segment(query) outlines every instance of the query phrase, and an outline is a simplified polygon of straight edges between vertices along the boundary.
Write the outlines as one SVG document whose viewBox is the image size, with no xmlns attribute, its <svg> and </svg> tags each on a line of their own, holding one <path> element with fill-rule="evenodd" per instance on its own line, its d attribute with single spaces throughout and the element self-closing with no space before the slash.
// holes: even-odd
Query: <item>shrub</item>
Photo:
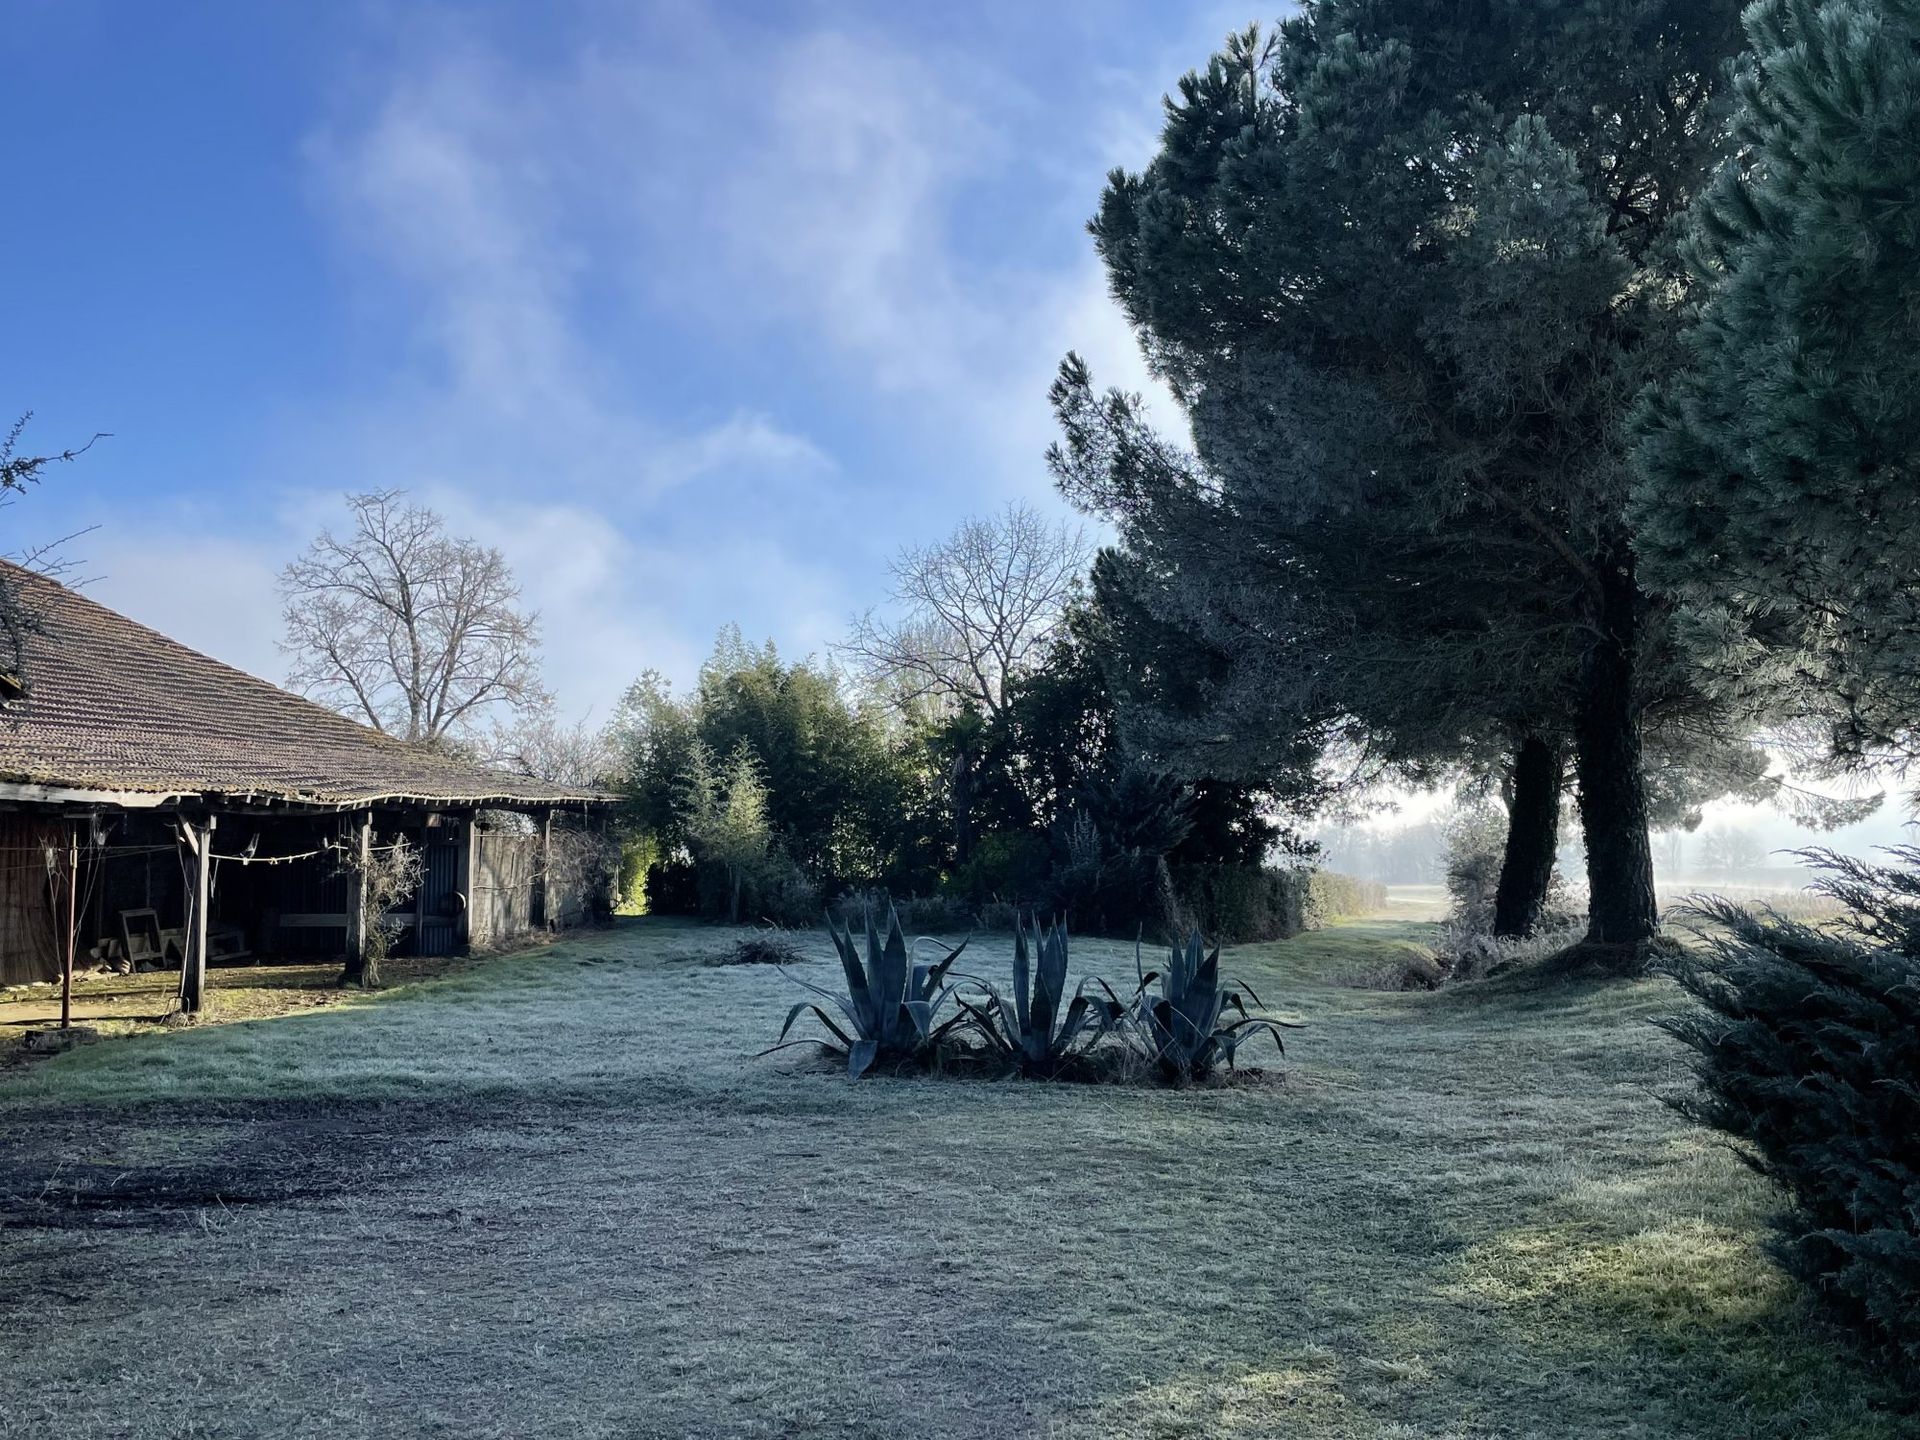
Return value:
<svg viewBox="0 0 1920 1440">
<path fill-rule="evenodd" d="M 1050 879 L 1046 895 L 1047 908 L 1088 933 L 1131 936 L 1147 931 L 1162 936 L 1177 927 L 1178 916 L 1167 865 L 1162 856 L 1145 852 L 1123 852 L 1105 855 L 1089 854 L 1077 845 Z"/>
<path fill-rule="evenodd" d="M 1448 920 L 1454 931 L 1462 937 L 1491 937 L 1493 929 L 1495 904 L 1507 837 L 1507 817 L 1495 806 L 1485 804 L 1456 812 L 1446 824 L 1444 845 L 1445 881 L 1452 904 Z M 1583 919 L 1582 909 L 1557 868 L 1553 872 L 1536 931 L 1539 935 L 1568 929 Z"/>
<path fill-rule="evenodd" d="M 1663 964 L 1700 1005 L 1664 1023 L 1695 1052 L 1700 1092 L 1680 1103 L 1685 1113 L 1736 1138 L 1751 1164 L 1778 1183 L 1793 1201 L 1776 1248 L 1784 1264 L 1914 1364 L 1920 1364 L 1920 848 L 1892 851 L 1903 869 L 1884 868 L 1821 851 L 1805 856 L 1824 872 L 1816 887 L 1846 906 L 1851 918 L 1824 930 L 1715 898 L 1697 900 L 1690 911 L 1718 929 L 1699 951 Z"/>
<path fill-rule="evenodd" d="M 1545 918 L 1540 928 L 1526 938 L 1501 938 L 1454 923 L 1446 924 L 1433 948 L 1439 983 L 1489 979 L 1561 956 L 1584 938 L 1584 924 L 1560 920 L 1550 926 Z"/>
<path fill-rule="evenodd" d="M 1005 932 L 1017 930 L 1020 923 L 1019 909 L 1013 903 L 1002 901 L 989 901 L 980 905 L 974 915 L 977 928 L 988 931 Z"/>
<path fill-rule="evenodd" d="M 1307 929 L 1318 928 L 1337 918 L 1377 914 L 1387 905 L 1387 887 L 1383 884 L 1331 871 L 1315 870 L 1304 874 L 1306 889 L 1303 920 Z"/>
<path fill-rule="evenodd" d="M 1171 868 L 1170 880 L 1180 917 L 1193 928 L 1214 934 L 1222 943 L 1250 943 L 1292 937 L 1306 928 L 1306 881 L 1302 872 L 1242 865 L 1214 864 L 1188 864 Z"/>
<path fill-rule="evenodd" d="M 1154 1065 L 1164 1080 L 1177 1081 L 1206 1079 L 1221 1059 L 1232 1070 L 1239 1045 L 1256 1033 L 1267 1033 L 1284 1055 L 1281 1029 L 1301 1027 L 1264 1016 L 1251 1016 L 1245 1004 L 1246 997 L 1261 1003 L 1249 986 L 1221 981 L 1218 946 L 1208 954 L 1198 930 L 1191 932 L 1184 947 L 1177 943 L 1171 947 L 1165 971 L 1141 974 L 1131 1017 Z M 1228 1011 L 1237 1013 L 1238 1019 L 1225 1020 Z M 1158 980 L 1158 994 L 1149 988 Z"/>
<path fill-rule="evenodd" d="M 992 985 L 977 981 L 982 997 L 978 1003 L 963 994 L 958 1001 L 974 1022 L 972 1029 L 986 1041 L 989 1049 L 1010 1059 L 1030 1078 L 1054 1078 L 1083 1056 L 1075 1045 L 1090 1047 L 1122 1025 L 1127 1011 L 1106 981 L 1093 977 L 1083 980 L 1063 1009 L 1068 963 L 1067 931 L 1063 925 L 1043 930 L 1037 922 L 1016 928 L 1011 1003 Z"/>
<path fill-rule="evenodd" d="M 418 890 L 426 874 L 423 853 L 403 835 L 396 835 L 388 846 L 372 845 L 344 860 L 341 873 L 358 875 L 362 950 L 358 956 L 349 956 L 338 984 L 373 989 L 382 985 L 381 968 L 406 924 L 389 913 Z"/>
<path fill-rule="evenodd" d="M 946 977 L 965 944 L 932 965 L 917 962 L 904 937 L 897 912 L 889 904 L 885 939 L 880 938 L 870 909 L 865 918 L 866 957 L 864 964 L 850 930 L 829 923 L 829 931 L 845 974 L 847 993 L 844 997 L 792 975 L 786 977 L 835 1006 L 839 1020 L 815 1002 L 803 1001 L 793 1006 L 770 1053 L 793 1044 L 817 1044 L 829 1053 L 845 1053 L 849 1076 L 856 1079 L 877 1063 L 899 1064 L 920 1061 L 937 1052 L 940 1040 L 970 1017 L 962 1010 L 942 1023 L 939 1013 L 956 1000 Z M 806 1039 L 789 1042 L 786 1038 L 796 1021 L 808 1012 L 822 1024 L 834 1040 Z"/>
<path fill-rule="evenodd" d="M 1456 812 L 1447 822 L 1444 838 L 1444 882 L 1452 903 L 1451 920 L 1458 928 L 1473 934 L 1490 934 L 1493 928 L 1495 899 L 1504 856 L 1507 828 L 1507 818 L 1494 805 L 1482 804 Z"/>
<path fill-rule="evenodd" d="M 689 861 L 669 859 L 651 864 L 646 872 L 645 888 L 647 913 L 659 915 L 694 916 L 701 913 L 698 868 Z"/>
<path fill-rule="evenodd" d="M 836 899 L 827 909 L 829 922 L 848 926 L 869 911 L 886 909 L 891 903 L 905 931 L 921 935 L 964 932 L 975 928 L 974 907 L 961 896 L 939 896 L 907 897 L 894 902 L 881 890 L 850 892 Z"/>
<path fill-rule="evenodd" d="M 987 834 L 977 842 L 968 861 L 956 871 L 950 882 L 950 890 L 977 903 L 995 899 L 1010 901 L 1038 899 L 1046 885 L 1050 859 L 1045 838 L 1029 832 L 995 833 Z"/>
<path fill-rule="evenodd" d="M 763 858 L 747 878 L 747 894 L 750 904 L 750 913 L 774 926 L 788 928 L 810 927 L 820 914 L 820 887 L 784 852 L 775 850 Z"/>
<path fill-rule="evenodd" d="M 629 836 L 621 845 L 616 902 L 617 911 L 626 914 L 643 914 L 649 912 L 648 875 L 658 859 L 658 844 L 650 835 Z"/>
</svg>

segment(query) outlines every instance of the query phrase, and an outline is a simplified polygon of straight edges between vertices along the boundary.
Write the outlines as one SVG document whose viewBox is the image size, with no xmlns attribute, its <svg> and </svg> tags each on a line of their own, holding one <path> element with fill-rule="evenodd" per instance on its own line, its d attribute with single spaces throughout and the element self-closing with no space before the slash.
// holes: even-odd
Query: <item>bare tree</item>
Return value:
<svg viewBox="0 0 1920 1440">
<path fill-rule="evenodd" d="M 26 637 L 38 628 L 39 618 L 17 585 L 0 575 L 0 700 L 16 699 L 24 688 L 23 666 Z M 54 453 L 36 455 L 20 453 L 19 440 L 32 416 L 30 411 L 19 418 L 0 440 L 0 508 L 6 507 L 40 480 L 44 471 L 52 464 L 73 461 L 105 435 L 97 433 L 83 445 Z M 58 578 L 66 578 L 67 565 L 57 551 L 73 535 L 4 557 L 23 568 Z"/>
<path fill-rule="evenodd" d="M 1029 505 L 1015 502 L 998 515 L 968 520 L 936 546 L 905 548 L 892 563 L 894 616 L 880 618 L 872 610 L 855 621 L 851 636 L 838 648 L 854 667 L 905 705 L 926 701 L 944 708 L 972 706 L 996 718 L 1004 708 L 1007 681 L 1035 664 L 1062 623 L 1067 599 L 1089 563 L 1090 547 L 1083 529 L 1048 521 Z"/>
<path fill-rule="evenodd" d="M 482 714 L 502 705 L 514 711 L 541 705 L 546 698 L 538 680 L 538 617 L 520 608 L 518 587 L 500 551 L 448 535 L 442 518 L 427 508 L 404 504 L 404 492 L 389 490 L 347 496 L 354 529 L 343 539 L 326 530 L 280 574 L 290 686 L 382 730 L 414 742 L 431 743 L 471 730 Z"/>
<path fill-rule="evenodd" d="M 1762 867 L 1766 863 L 1767 853 L 1764 843 L 1751 830 L 1720 824 L 1701 835 L 1700 862 L 1703 869 L 1727 878 Z"/>
<path fill-rule="evenodd" d="M 480 749 L 486 763 L 512 773 L 566 785 L 590 788 L 612 784 L 621 763 L 608 727 L 595 727 L 587 716 L 570 723 L 563 720 L 551 704 L 523 708 L 507 723 L 496 722 Z"/>
</svg>

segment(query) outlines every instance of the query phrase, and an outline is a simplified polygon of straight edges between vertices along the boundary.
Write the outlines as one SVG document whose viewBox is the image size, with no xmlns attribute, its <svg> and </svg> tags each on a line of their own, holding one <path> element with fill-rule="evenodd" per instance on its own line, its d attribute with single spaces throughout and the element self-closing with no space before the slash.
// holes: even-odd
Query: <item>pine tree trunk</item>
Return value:
<svg viewBox="0 0 1920 1440">
<path fill-rule="evenodd" d="M 1657 933 L 1658 916 L 1654 885 L 1640 719 L 1634 682 L 1639 597 L 1630 554 L 1622 542 L 1602 566 L 1603 601 L 1598 618 L 1603 635 L 1588 658 L 1575 725 L 1576 759 L 1580 811 L 1586 842 L 1590 896 L 1588 945 L 1639 947 Z"/>
<path fill-rule="evenodd" d="M 1529 936 L 1538 925 L 1552 880 L 1556 855 L 1563 762 L 1559 750 L 1535 734 L 1528 734 L 1515 751 L 1508 830 L 1494 906 L 1494 935 L 1505 939 Z"/>
</svg>

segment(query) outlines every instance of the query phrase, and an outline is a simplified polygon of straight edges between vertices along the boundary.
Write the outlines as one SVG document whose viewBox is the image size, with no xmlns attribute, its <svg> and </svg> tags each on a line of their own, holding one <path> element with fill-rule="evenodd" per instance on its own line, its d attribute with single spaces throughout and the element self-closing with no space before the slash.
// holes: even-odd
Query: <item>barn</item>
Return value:
<svg viewBox="0 0 1920 1440">
<path fill-rule="evenodd" d="M 516 932 L 570 926 L 609 912 L 616 860 L 606 827 L 616 797 L 506 773 L 396 740 L 188 648 L 50 579 L 9 564 L 4 573 L 31 619 L 0 672 L 0 986 L 57 978 L 68 961 L 181 968 L 183 1010 L 200 1008 L 207 965 L 225 961 L 341 957 L 350 967 L 366 948 L 361 888 L 370 856 L 417 846 L 421 880 L 385 917 L 395 953 L 447 953 L 507 939 Z"/>
</svg>

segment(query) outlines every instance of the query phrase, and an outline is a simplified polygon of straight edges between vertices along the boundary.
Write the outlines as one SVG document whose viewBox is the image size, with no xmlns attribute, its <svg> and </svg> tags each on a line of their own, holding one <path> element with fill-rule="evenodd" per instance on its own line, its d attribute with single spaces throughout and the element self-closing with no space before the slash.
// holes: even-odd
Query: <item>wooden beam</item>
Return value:
<svg viewBox="0 0 1920 1440">
<path fill-rule="evenodd" d="M 348 866 L 346 945 L 345 967 L 342 977 L 342 983 L 359 983 L 364 979 L 367 954 L 367 941 L 365 907 L 365 877 L 370 863 L 372 815 L 371 810 L 361 813 L 352 824 L 349 842 L 352 857 Z"/>
<path fill-rule="evenodd" d="M 474 938 L 472 885 L 475 868 L 475 847 L 477 843 L 477 828 L 474 815 L 468 814 L 459 822 L 454 889 L 458 898 L 454 922 L 454 941 L 456 948 L 463 950 L 470 948 Z"/>
<path fill-rule="evenodd" d="M 43 785 L 24 782 L 0 782 L 0 800 L 42 805 L 70 805 L 84 807 L 110 806 L 128 809 L 150 809 L 167 807 L 181 797 L 176 793 L 95 790 L 73 787 Z"/>
<path fill-rule="evenodd" d="M 180 996 L 182 1013 L 197 1015 L 204 1009 L 205 1000 L 207 947 L 213 843 L 211 838 L 217 818 L 210 814 L 200 826 L 182 816 L 179 833 L 192 854 L 192 887 L 189 893 Z"/>
<path fill-rule="evenodd" d="M 554 811 L 548 808 L 543 814 L 541 828 L 540 862 L 539 879 L 540 913 L 537 924 L 549 930 L 554 929 L 554 920 L 551 887 L 552 831 Z"/>
</svg>

